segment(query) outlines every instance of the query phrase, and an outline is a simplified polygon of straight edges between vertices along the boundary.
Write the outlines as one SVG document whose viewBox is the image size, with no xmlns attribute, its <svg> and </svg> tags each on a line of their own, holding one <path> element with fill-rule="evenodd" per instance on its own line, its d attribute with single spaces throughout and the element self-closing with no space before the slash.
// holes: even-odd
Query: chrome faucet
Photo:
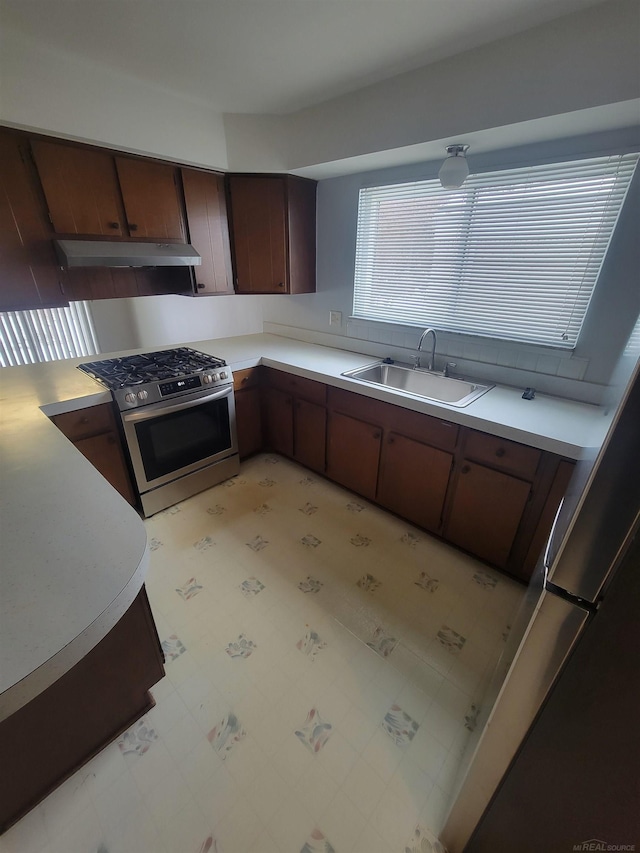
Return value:
<svg viewBox="0 0 640 853">
<path fill-rule="evenodd" d="M 424 340 L 428 334 L 432 334 L 433 338 L 431 353 L 426 369 L 432 371 L 434 370 L 435 363 L 436 341 L 436 333 L 434 329 L 429 327 L 422 332 L 417 348 L 417 354 L 415 357 L 415 368 L 421 368 L 421 359 L 422 347 Z"/>
</svg>

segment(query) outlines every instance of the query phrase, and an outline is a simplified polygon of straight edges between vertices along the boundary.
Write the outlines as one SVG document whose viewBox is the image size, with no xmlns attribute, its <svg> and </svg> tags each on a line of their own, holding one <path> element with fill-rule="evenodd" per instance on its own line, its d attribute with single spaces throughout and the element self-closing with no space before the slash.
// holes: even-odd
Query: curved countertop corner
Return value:
<svg viewBox="0 0 640 853">
<path fill-rule="evenodd" d="M 148 565 L 147 536 L 141 518 L 59 431 L 39 407 L 44 406 L 50 414 L 111 400 L 110 394 L 96 390 L 96 383 L 73 368 L 80 360 L 2 369 L 0 373 L 0 447 L 2 488 L 0 526 L 2 553 L 0 609 L 0 721 L 17 711 L 82 659 L 113 627 L 131 605 L 143 585 Z"/>
<path fill-rule="evenodd" d="M 143 584 L 148 565 L 146 530 L 140 517 L 49 420 L 49 416 L 111 401 L 111 395 L 75 366 L 88 358 L 79 358 L 0 370 L 0 447 L 2 471 L 2 567 L 0 571 L 0 721 L 20 708 L 72 667 L 107 634 L 132 603 Z M 226 359 L 234 371 L 262 364 L 341 388 L 579 460 L 584 449 L 600 446 L 609 424 L 600 407 L 539 395 L 532 401 L 521 400 L 521 390 L 497 386 L 462 410 L 343 377 L 341 373 L 375 361 L 370 356 L 269 334 L 260 334 L 156 347 L 161 350 L 187 345 Z M 105 358 L 150 351 L 150 347 L 100 355 Z"/>
</svg>

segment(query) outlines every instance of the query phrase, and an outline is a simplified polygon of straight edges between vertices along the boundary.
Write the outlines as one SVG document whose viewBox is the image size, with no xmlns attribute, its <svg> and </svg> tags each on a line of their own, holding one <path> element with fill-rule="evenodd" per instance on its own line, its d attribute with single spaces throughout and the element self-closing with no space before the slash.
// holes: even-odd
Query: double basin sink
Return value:
<svg viewBox="0 0 640 853">
<path fill-rule="evenodd" d="M 446 376 L 442 374 L 399 364 L 389 364 L 381 361 L 352 370 L 344 372 L 343 376 L 386 388 L 403 392 L 422 398 L 461 408 L 468 405 L 491 389 L 495 385 L 482 385 Z"/>
</svg>

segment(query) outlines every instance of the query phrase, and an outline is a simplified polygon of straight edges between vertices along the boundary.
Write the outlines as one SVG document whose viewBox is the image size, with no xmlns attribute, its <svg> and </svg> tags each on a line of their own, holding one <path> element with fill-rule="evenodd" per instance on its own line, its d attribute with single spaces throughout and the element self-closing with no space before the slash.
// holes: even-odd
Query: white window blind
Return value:
<svg viewBox="0 0 640 853">
<path fill-rule="evenodd" d="M 97 354 L 99 350 L 88 304 L 84 302 L 73 302 L 67 307 L 9 312 L 0 312 L 0 363 L 2 367 L 22 365 Z"/>
<path fill-rule="evenodd" d="M 630 154 L 471 175 L 460 190 L 446 190 L 435 180 L 365 188 L 360 191 L 358 215 L 353 314 L 357 318 L 419 326 L 569 348 L 574 347 L 639 156 Z"/>
</svg>

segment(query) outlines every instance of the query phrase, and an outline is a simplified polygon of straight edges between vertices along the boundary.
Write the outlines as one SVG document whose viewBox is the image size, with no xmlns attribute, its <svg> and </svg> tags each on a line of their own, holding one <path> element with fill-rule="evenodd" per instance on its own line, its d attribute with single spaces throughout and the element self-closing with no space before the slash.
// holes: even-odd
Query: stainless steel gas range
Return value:
<svg viewBox="0 0 640 853">
<path fill-rule="evenodd" d="M 239 469 L 232 373 L 224 360 L 186 347 L 81 364 L 77 366 L 111 391 L 120 415 L 124 435 L 143 511 L 146 517 L 237 474 Z"/>
</svg>

